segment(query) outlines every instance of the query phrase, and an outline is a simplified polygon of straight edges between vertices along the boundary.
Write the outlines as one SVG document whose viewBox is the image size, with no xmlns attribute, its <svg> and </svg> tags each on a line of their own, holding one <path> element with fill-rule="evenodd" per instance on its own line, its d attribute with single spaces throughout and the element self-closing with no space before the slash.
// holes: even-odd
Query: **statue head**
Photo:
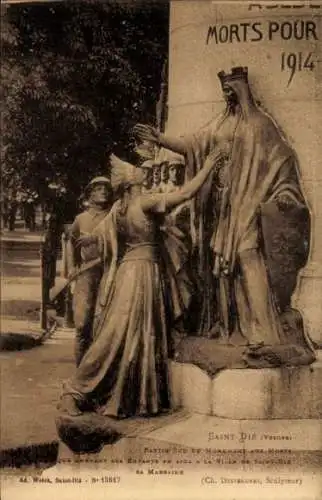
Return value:
<svg viewBox="0 0 322 500">
<path fill-rule="evenodd" d="M 180 185 L 183 183 L 183 179 L 185 166 L 184 162 L 179 159 L 173 159 L 173 160 L 169 162 L 169 180 L 175 185 Z"/>
<path fill-rule="evenodd" d="M 93 205 L 103 206 L 109 202 L 112 193 L 111 184 L 110 180 L 106 177 L 102 176 L 98 176 L 91 180 L 85 189 L 85 195 L 89 203 Z"/>
<path fill-rule="evenodd" d="M 141 164 L 139 166 L 140 170 L 141 168 L 143 179 L 142 183 L 146 188 L 150 188 L 152 184 L 153 168 L 154 164 L 152 160 L 146 160 Z"/>
<path fill-rule="evenodd" d="M 110 169 L 111 183 L 113 190 L 119 194 L 136 189 L 137 192 L 137 187 L 141 188 L 143 184 L 144 178 L 144 169 L 136 167 L 130 163 L 122 160 L 115 155 L 113 153 L 110 157 Z"/>
<path fill-rule="evenodd" d="M 235 112 L 237 107 L 242 104 L 243 96 L 244 98 L 246 94 L 250 95 L 250 91 L 248 83 L 248 67 L 233 67 L 230 73 L 226 73 L 222 71 L 218 73 L 218 77 L 220 80 L 225 100 L 230 111 Z"/>
</svg>

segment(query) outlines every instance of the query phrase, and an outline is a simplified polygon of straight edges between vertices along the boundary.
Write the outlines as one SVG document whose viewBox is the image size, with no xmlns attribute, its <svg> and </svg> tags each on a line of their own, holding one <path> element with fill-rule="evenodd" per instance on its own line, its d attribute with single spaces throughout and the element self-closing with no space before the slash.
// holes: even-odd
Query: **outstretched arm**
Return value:
<svg viewBox="0 0 322 500">
<path fill-rule="evenodd" d="M 133 130 L 135 136 L 142 141 L 148 141 L 154 144 L 156 144 L 172 151 L 184 155 L 186 152 L 186 148 L 185 143 L 182 139 L 168 136 L 163 134 L 156 129 L 148 125 L 136 124 Z"/>
<path fill-rule="evenodd" d="M 182 186 L 179 190 L 165 194 L 153 194 L 145 195 L 142 199 L 141 204 L 143 211 L 153 211 L 157 212 L 163 209 L 163 210 L 167 211 L 191 199 L 195 196 L 207 179 L 210 173 L 212 172 L 218 161 L 223 155 L 227 156 L 227 152 L 221 149 L 219 150 L 213 150 L 206 159 L 203 167 L 194 178 Z"/>
</svg>

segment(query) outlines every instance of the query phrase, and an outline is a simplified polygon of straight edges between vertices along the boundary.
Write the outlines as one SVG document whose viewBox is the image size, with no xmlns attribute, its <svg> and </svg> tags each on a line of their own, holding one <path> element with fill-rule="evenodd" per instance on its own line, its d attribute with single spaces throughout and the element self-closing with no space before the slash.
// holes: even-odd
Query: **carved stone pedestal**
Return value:
<svg viewBox="0 0 322 500">
<path fill-rule="evenodd" d="M 196 366 L 186 363 L 171 362 L 170 370 L 173 398 L 176 409 L 170 413 L 152 418 L 140 418 L 117 420 L 89 413 L 78 417 L 58 416 L 56 420 L 60 437 L 66 443 L 60 443 L 57 464 L 43 473 L 41 479 L 57 489 L 58 495 L 63 489 L 66 499 L 78 488 L 79 496 L 87 497 L 89 486 L 93 497 L 109 495 L 113 499 L 129 499 L 129 491 L 133 500 L 147 496 L 157 499 L 194 500 L 198 498 L 217 500 L 251 500 L 261 498 L 275 500 L 277 491 L 284 500 L 300 500 L 304 498 L 318 498 L 320 490 L 319 470 L 320 450 L 321 383 L 322 361 L 321 357 L 310 366 L 299 366 L 291 368 L 247 369 L 225 369 L 212 377 Z"/>
<path fill-rule="evenodd" d="M 316 362 L 309 366 L 256 369 L 225 369 L 213 377 L 209 376 L 206 372 L 191 364 L 171 362 L 171 378 L 173 398 L 176 408 L 182 407 L 190 411 L 206 415 L 212 415 L 229 419 L 311 419 L 322 418 L 322 357 L 320 351 Z"/>
</svg>

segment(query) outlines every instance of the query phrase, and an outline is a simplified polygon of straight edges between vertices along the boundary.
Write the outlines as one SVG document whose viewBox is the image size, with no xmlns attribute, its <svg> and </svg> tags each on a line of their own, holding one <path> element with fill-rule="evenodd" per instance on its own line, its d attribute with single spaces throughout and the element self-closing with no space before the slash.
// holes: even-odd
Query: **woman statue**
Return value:
<svg viewBox="0 0 322 500">
<path fill-rule="evenodd" d="M 71 415 L 78 415 L 94 406 L 103 414 L 119 418 L 136 415 L 149 416 L 171 409 L 168 366 L 171 347 L 170 332 L 175 320 L 184 312 L 188 296 L 184 292 L 182 284 L 178 284 L 176 271 L 162 236 L 161 228 L 166 213 L 195 196 L 207 179 L 214 166 L 224 153 L 215 149 L 206 159 L 204 166 L 197 175 L 178 190 L 170 193 L 141 193 L 143 176 L 142 170 L 111 156 L 111 183 L 114 190 L 122 190 L 123 194 L 109 213 L 90 236 L 83 236 L 80 242 L 83 246 L 97 241 L 102 257 L 108 264 L 100 285 L 93 331 L 94 340 L 78 367 L 74 376 L 65 387 L 61 400 L 60 409 Z"/>
</svg>

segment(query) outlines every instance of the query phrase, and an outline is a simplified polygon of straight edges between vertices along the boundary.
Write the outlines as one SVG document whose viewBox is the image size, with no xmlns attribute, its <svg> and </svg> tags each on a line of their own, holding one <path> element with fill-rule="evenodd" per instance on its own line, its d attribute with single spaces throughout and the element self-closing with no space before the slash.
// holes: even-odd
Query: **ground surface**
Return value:
<svg viewBox="0 0 322 500">
<path fill-rule="evenodd" d="M 57 330 L 54 337 L 41 346 L 38 341 L 41 334 L 39 318 L 39 310 L 41 294 L 40 275 L 40 234 L 31 234 L 20 230 L 13 232 L 3 232 L 2 237 L 1 325 L 1 349 L 0 353 L 1 373 L 1 451 L 57 441 L 54 412 L 62 381 L 70 375 L 73 369 L 73 330 Z"/>
</svg>

